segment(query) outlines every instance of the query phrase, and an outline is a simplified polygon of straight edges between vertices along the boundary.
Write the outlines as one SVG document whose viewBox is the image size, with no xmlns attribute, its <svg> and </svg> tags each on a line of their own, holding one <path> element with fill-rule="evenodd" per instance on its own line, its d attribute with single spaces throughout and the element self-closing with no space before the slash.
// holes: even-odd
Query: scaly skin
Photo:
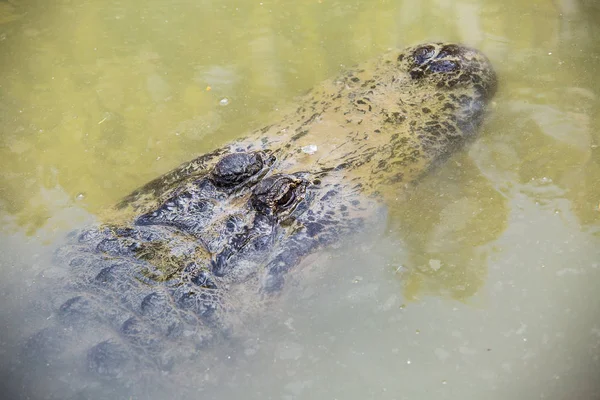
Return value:
<svg viewBox="0 0 600 400">
<path fill-rule="evenodd" d="M 325 82 L 303 97 L 296 111 L 279 121 L 215 151 L 184 164 L 127 196 L 115 209 L 109 223 L 80 232 L 71 244 L 60 249 L 57 259 L 68 264 L 70 278 L 55 294 L 56 323 L 32 337 L 25 348 L 37 356 L 50 357 L 68 347 L 71 353 L 84 354 L 80 366 L 107 377 L 124 377 L 143 366 L 168 371 L 177 359 L 195 357 L 213 338 L 239 331 L 244 320 L 257 315 L 283 286 L 286 274 L 301 265 L 306 256 L 335 243 L 369 224 L 385 205 L 386 199 L 414 182 L 475 136 L 482 122 L 485 109 L 496 89 L 496 77 L 488 60 L 478 51 L 452 44 L 434 43 L 393 51 Z M 48 347 L 49 339 L 59 331 L 65 337 Z M 301 150 L 307 146 L 317 146 L 314 155 Z M 91 340 L 75 340 L 85 336 L 92 331 Z"/>
</svg>

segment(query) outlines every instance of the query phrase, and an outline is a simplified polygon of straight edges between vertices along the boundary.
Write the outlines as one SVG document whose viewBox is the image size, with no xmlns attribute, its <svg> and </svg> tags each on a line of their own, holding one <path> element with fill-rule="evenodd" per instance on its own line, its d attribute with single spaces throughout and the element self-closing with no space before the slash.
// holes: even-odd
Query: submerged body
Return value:
<svg viewBox="0 0 600 400">
<path fill-rule="evenodd" d="M 245 319 L 255 316 L 284 286 L 285 274 L 302 264 L 307 255 L 334 244 L 368 224 L 390 195 L 416 180 L 476 135 L 496 86 L 495 74 L 487 59 L 478 51 L 454 44 L 432 43 L 390 52 L 322 84 L 302 98 L 297 110 L 283 119 L 222 148 L 191 161 L 140 188 L 117 205 L 107 223 L 78 233 L 72 243 L 59 250 L 58 259 L 69 266 L 65 285 L 57 289 L 52 300 L 56 310 L 54 321 L 26 342 L 26 352 L 45 361 L 59 359 L 66 353 L 71 370 L 86 369 L 109 379 L 131 376 L 145 365 L 168 373 L 179 358 L 194 358 L 213 338 L 238 332 Z"/>
</svg>

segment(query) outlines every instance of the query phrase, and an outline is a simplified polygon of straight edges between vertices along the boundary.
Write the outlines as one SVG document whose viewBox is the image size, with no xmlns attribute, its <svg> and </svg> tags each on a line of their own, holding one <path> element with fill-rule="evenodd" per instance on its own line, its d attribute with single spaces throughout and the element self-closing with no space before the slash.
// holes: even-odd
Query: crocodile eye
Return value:
<svg viewBox="0 0 600 400">
<path fill-rule="evenodd" d="M 305 190 L 308 183 L 306 180 L 298 178 L 292 175 L 277 174 L 264 179 L 256 186 L 251 200 L 254 208 L 261 213 L 270 215 L 279 213 L 293 209 L 304 197 Z"/>
<path fill-rule="evenodd" d="M 417 65 L 421 65 L 431 58 L 435 55 L 435 48 L 430 45 L 426 45 L 428 46 L 423 46 L 416 49 L 413 54 L 414 60 Z"/>
<path fill-rule="evenodd" d="M 277 204 L 281 207 L 283 208 L 287 208 L 292 205 L 295 201 L 296 197 L 296 187 L 292 187 L 284 193 L 282 197 L 277 200 Z"/>
</svg>

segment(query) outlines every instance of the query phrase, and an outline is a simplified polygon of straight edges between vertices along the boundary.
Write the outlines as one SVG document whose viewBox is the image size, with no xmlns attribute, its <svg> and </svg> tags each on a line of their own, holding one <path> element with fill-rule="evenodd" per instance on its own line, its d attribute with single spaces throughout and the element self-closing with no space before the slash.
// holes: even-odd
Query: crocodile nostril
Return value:
<svg viewBox="0 0 600 400">
<path fill-rule="evenodd" d="M 439 53 L 436 58 L 441 59 L 448 56 L 457 56 L 461 51 L 461 47 L 460 47 L 456 45 L 447 45 L 443 47 Z"/>
<path fill-rule="evenodd" d="M 456 62 L 447 60 L 443 60 L 439 61 L 434 61 L 429 64 L 428 69 L 432 72 L 440 72 L 442 73 L 447 72 L 451 72 L 456 70 L 460 67 L 459 66 Z"/>
<path fill-rule="evenodd" d="M 428 45 L 426 46 L 420 47 L 415 50 L 413 54 L 414 60 L 417 65 L 421 65 L 431 58 L 435 55 L 435 49 L 432 45 Z"/>
</svg>

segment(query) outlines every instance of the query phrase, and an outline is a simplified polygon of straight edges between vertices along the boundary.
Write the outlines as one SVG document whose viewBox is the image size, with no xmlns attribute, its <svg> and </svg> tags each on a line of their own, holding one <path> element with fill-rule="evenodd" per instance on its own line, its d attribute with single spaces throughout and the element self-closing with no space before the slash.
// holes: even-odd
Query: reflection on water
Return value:
<svg viewBox="0 0 600 400">
<path fill-rule="evenodd" d="M 4 306 L 2 352 L 7 353 L 11 340 L 38 325 L 34 316 L 22 316 L 20 307 L 36 300 L 36 287 L 44 274 L 60 274 L 60 268 L 49 268 L 46 255 L 67 230 L 87 223 L 129 191 L 186 160 L 214 148 L 270 120 L 273 113 L 319 81 L 389 48 L 429 40 L 460 41 L 484 50 L 496 65 L 501 81 L 494 108 L 480 140 L 423 180 L 417 188 L 398 192 L 398 200 L 390 205 L 387 233 L 361 242 L 364 248 L 318 262 L 286 292 L 280 308 L 270 310 L 264 321 L 249 323 L 249 339 L 213 356 L 224 365 L 194 375 L 198 385 L 216 397 L 233 398 L 257 392 L 255 397 L 300 398 L 591 398 L 599 368 L 600 329 L 596 320 L 600 299 L 593 283 L 599 278 L 600 160 L 598 54 L 600 10 L 592 0 L 480 1 L 459 0 L 349 1 L 334 0 L 260 1 L 81 2 L 65 0 L 55 2 L 0 0 L 0 113 L 3 129 L 0 138 L 0 213 L 4 229 L 0 264 L 3 280 L 15 285 L 2 289 Z"/>
</svg>

